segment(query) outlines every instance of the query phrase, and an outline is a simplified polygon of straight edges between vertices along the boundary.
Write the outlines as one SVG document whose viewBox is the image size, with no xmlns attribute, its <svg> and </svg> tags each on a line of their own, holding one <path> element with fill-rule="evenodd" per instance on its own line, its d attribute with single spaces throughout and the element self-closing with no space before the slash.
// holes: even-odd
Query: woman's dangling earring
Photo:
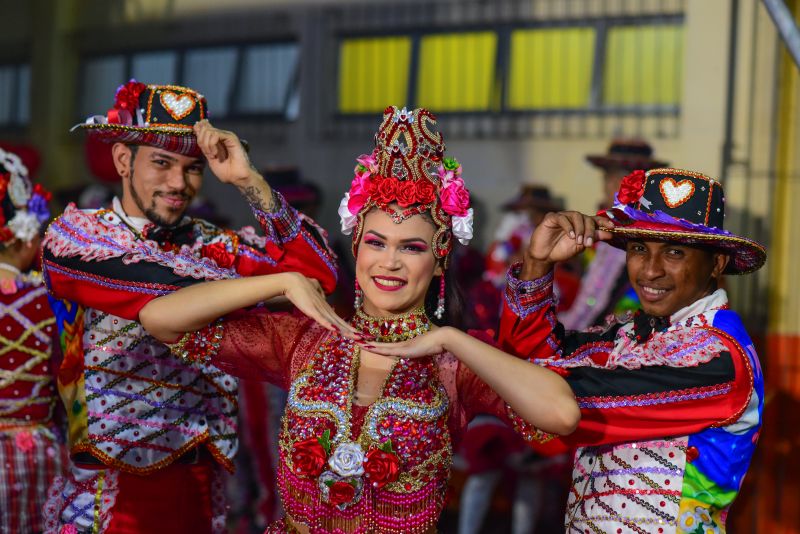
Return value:
<svg viewBox="0 0 800 534">
<path fill-rule="evenodd" d="M 445 277 L 443 273 L 440 277 L 440 287 L 437 306 L 434 315 L 439 321 L 444 317 L 445 309 Z"/>
<path fill-rule="evenodd" d="M 357 279 L 355 282 L 355 287 L 354 294 L 355 292 L 354 303 L 354 309 L 357 310 L 361 308 L 363 301 L 363 293 L 359 285 Z"/>
</svg>

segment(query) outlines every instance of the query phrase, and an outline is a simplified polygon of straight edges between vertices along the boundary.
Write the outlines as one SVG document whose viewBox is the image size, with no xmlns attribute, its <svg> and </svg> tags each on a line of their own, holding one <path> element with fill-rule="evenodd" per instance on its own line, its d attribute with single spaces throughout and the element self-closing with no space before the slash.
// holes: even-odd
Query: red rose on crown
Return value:
<svg viewBox="0 0 800 534">
<path fill-rule="evenodd" d="M 403 182 L 397 182 L 396 197 L 398 204 L 402 207 L 408 207 L 417 202 L 416 187 L 414 181 L 407 181 Z"/>
<path fill-rule="evenodd" d="M 369 483 L 379 489 L 392 482 L 396 481 L 399 477 L 399 460 L 396 454 L 388 452 L 378 448 L 369 450 L 365 458 L 364 471 Z"/>
<path fill-rule="evenodd" d="M 132 80 L 118 88 L 115 98 L 115 108 L 127 110 L 134 116 L 139 105 L 139 98 L 141 94 L 147 87 L 145 84 Z"/>
<path fill-rule="evenodd" d="M 396 179 L 389 177 L 379 177 L 372 181 L 371 197 L 377 204 L 382 205 L 390 204 L 396 200 L 397 189 L 398 183 Z"/>
<path fill-rule="evenodd" d="M 646 177 L 645 171 L 641 170 L 635 170 L 623 178 L 617 196 L 617 200 L 622 204 L 630 204 L 639 201 L 644 192 Z"/>
<path fill-rule="evenodd" d="M 431 202 L 435 199 L 436 191 L 436 187 L 431 181 L 424 179 L 416 182 L 415 186 L 417 202 L 421 204 L 427 204 Z"/>
<path fill-rule="evenodd" d="M 327 453 L 318 438 L 310 438 L 294 444 L 291 455 L 293 465 L 296 473 L 302 476 L 309 477 L 315 477 L 321 475 L 327 459 Z"/>
</svg>

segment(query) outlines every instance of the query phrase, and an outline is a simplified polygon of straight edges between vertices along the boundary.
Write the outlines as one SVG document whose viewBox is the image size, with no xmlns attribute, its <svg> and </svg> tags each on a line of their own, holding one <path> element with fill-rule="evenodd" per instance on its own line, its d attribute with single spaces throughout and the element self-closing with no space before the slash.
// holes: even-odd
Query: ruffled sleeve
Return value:
<svg viewBox="0 0 800 534">
<path fill-rule="evenodd" d="M 288 390 L 293 376 L 302 368 L 329 332 L 314 321 L 299 312 L 271 312 L 265 309 L 252 309 L 235 312 L 198 331 L 185 335 L 176 343 L 169 345 L 174 355 L 189 360 L 202 360 L 229 374 L 245 379 L 266 381 Z"/>
</svg>

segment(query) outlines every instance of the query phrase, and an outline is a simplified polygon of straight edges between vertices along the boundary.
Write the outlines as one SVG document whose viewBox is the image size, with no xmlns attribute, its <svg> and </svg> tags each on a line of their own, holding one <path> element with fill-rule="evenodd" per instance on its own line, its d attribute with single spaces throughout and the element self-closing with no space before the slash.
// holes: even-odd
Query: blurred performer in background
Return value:
<svg viewBox="0 0 800 534">
<path fill-rule="evenodd" d="M 504 488 L 512 501 L 511 532 L 515 534 L 532 534 L 542 512 L 549 513 L 540 507 L 546 494 L 544 483 L 547 476 L 549 489 L 558 486 L 561 473 L 565 475 L 567 459 L 565 453 L 548 456 L 533 451 L 519 435 L 497 418 L 483 415 L 471 423 L 464 437 L 460 451 L 468 476 L 461 494 L 459 513 L 459 534 L 471 534 L 480 532 L 490 511 L 497 486 Z M 505 212 L 486 257 L 483 281 L 464 290 L 470 305 L 464 315 L 475 317 L 473 328 L 496 329 L 499 322 L 507 271 L 512 265 L 522 260 L 533 231 L 549 212 L 561 211 L 564 207 L 562 200 L 553 197 L 546 186 L 523 183 L 518 194 L 503 206 Z M 579 278 L 565 263 L 556 267 L 555 284 L 559 310 L 569 306 L 578 290 Z"/>
<path fill-rule="evenodd" d="M 608 315 L 613 313 L 621 315 L 630 310 L 638 309 L 639 301 L 629 282 L 625 268 L 625 252 L 598 241 L 593 249 L 589 249 L 588 263 L 582 278 L 579 291 L 572 305 L 567 310 L 559 312 L 559 319 L 567 330 L 581 330 L 593 325 L 602 324 Z M 646 141 L 635 139 L 615 139 L 610 145 L 607 154 L 587 156 L 587 160 L 594 166 L 602 171 L 604 197 L 599 209 L 606 209 L 612 206 L 623 177 L 635 169 L 647 170 L 657 167 L 664 167 L 668 163 L 654 159 L 652 147 Z"/>
<path fill-rule="evenodd" d="M 62 470 L 66 457 L 63 444 L 63 430 L 56 426 L 57 396 L 54 377 L 54 354 L 59 354 L 55 323 L 40 272 L 31 270 L 39 253 L 41 227 L 50 217 L 48 204 L 51 194 L 29 179 L 28 170 L 17 155 L 0 149 L 0 532 L 19 534 L 43 531 L 42 510 L 50 483 Z"/>
<path fill-rule="evenodd" d="M 49 288 L 59 304 L 55 309 L 65 349 L 57 383 L 69 417 L 70 473 L 53 484 L 47 506 L 48 530 L 65 532 L 222 532 L 225 528 L 225 507 L 221 468 L 231 470 L 237 449 L 237 380 L 210 365 L 173 359 L 166 346 L 149 335 L 138 321 L 139 310 L 152 298 L 198 282 L 296 270 L 316 279 L 327 292 L 335 285 L 335 264 L 320 235 L 254 170 L 240 140 L 232 133 L 216 129 L 206 121 L 206 98 L 190 88 L 145 84 L 131 81 L 118 89 L 113 108 L 104 116 L 93 116 L 80 126 L 90 135 L 112 144 L 114 163 L 122 181 L 122 198 L 115 198 L 110 209 L 80 210 L 71 205 L 49 228 L 44 242 L 43 267 Z M 198 191 L 206 164 L 220 181 L 236 186 L 246 198 L 267 237 L 261 237 L 249 226 L 236 233 L 184 214 Z M 213 336 L 185 350 L 195 358 L 214 348 L 219 339 Z"/>
<path fill-rule="evenodd" d="M 623 180 L 615 206 L 606 212 L 609 219 L 572 212 L 551 213 L 535 231 L 523 264 L 511 269 L 499 339 L 500 347 L 513 347 L 534 362 L 561 371 L 577 397 L 583 415 L 577 431 L 566 439 L 535 432 L 526 436 L 540 447 L 553 448 L 566 443 L 581 446 L 576 453 L 565 522 L 568 532 L 724 533 L 728 512 L 741 487 L 759 435 L 764 397 L 764 381 L 755 349 L 737 314 L 730 309 L 726 292 L 718 287 L 723 274 L 745 274 L 759 269 L 766 261 L 766 249 L 757 243 L 724 230 L 724 194 L 720 183 L 696 172 L 673 169 L 635 171 Z M 598 238 L 625 251 L 628 277 L 642 303 L 642 310 L 616 323 L 582 332 L 568 332 L 556 321 L 552 292 L 553 264 L 574 257 Z"/>
</svg>

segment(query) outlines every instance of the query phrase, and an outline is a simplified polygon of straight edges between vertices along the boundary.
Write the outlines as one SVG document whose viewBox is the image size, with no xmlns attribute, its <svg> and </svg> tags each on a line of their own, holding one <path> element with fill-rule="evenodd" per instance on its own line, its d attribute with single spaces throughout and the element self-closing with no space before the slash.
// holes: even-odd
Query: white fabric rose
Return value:
<svg viewBox="0 0 800 534">
<path fill-rule="evenodd" d="M 8 226 L 12 233 L 22 242 L 27 243 L 33 240 L 40 230 L 40 223 L 35 215 L 26 211 L 17 211 L 12 219 L 8 222 Z"/>
<path fill-rule="evenodd" d="M 348 191 L 344 196 L 338 209 L 338 213 L 340 217 L 342 231 L 345 235 L 349 235 L 352 233 L 352 229 L 357 225 L 357 217 L 350 212 L 348 206 L 349 198 L 350 196 Z"/>
<path fill-rule="evenodd" d="M 363 463 L 365 457 L 364 452 L 359 444 L 353 442 L 340 444 L 333 453 L 329 459 L 329 465 L 334 472 L 342 477 L 355 477 L 363 475 L 364 471 Z"/>
<path fill-rule="evenodd" d="M 462 245 L 468 245 L 473 236 L 473 208 L 469 208 L 466 216 L 453 216 L 452 218 L 453 234 Z"/>
</svg>

